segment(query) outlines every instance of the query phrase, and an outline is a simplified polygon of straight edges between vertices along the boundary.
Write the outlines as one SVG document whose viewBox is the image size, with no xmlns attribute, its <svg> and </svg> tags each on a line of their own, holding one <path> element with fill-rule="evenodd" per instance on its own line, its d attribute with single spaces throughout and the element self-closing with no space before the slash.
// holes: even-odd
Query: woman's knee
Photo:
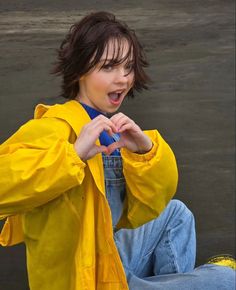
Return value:
<svg viewBox="0 0 236 290">
<path fill-rule="evenodd" d="M 173 210 L 178 212 L 181 213 L 186 213 L 190 215 L 194 215 L 193 214 L 189 208 L 181 201 L 176 199 L 174 199 L 169 202 L 168 207 L 172 208 Z"/>
<path fill-rule="evenodd" d="M 181 201 L 176 199 L 172 199 L 168 205 L 167 209 L 175 220 L 177 219 L 180 220 L 185 223 L 187 222 L 193 226 L 195 225 L 194 215 L 193 214 L 189 208 Z"/>
</svg>

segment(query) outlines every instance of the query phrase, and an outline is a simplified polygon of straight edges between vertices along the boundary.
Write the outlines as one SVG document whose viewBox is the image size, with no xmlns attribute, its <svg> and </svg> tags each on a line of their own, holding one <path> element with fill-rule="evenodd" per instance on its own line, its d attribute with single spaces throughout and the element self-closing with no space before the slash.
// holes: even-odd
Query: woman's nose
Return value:
<svg viewBox="0 0 236 290">
<path fill-rule="evenodd" d="M 118 82 L 127 83 L 129 80 L 129 75 L 125 69 L 124 68 L 120 68 L 122 69 L 119 69 L 117 73 L 116 80 Z"/>
</svg>

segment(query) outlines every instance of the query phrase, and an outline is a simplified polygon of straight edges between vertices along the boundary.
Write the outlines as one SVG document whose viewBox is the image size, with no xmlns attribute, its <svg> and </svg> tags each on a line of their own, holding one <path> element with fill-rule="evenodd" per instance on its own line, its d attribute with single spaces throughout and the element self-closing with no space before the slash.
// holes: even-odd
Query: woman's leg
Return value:
<svg viewBox="0 0 236 290">
<path fill-rule="evenodd" d="M 153 275 L 189 272 L 193 270 L 195 262 L 195 256 L 196 248 L 194 219 L 192 214 L 186 206 L 181 202 L 177 200 L 172 200 L 160 216 L 156 219 L 136 229 L 132 230 L 123 229 L 116 232 L 115 237 L 116 244 L 127 273 L 132 273 L 141 278 Z"/>
<path fill-rule="evenodd" d="M 208 264 L 194 269 L 195 257 L 195 232 L 194 219 L 192 214 L 182 202 L 176 200 L 172 200 L 160 216 L 156 219 L 136 229 L 132 230 L 123 229 L 115 233 L 115 239 L 126 273 L 130 290 L 206 290 L 233 290 L 235 286 L 235 271 L 230 268 Z"/>
<path fill-rule="evenodd" d="M 236 289 L 235 284 L 236 278 L 234 270 L 228 267 L 207 264 L 197 268 L 189 273 L 182 273 L 163 275 L 159 275 L 146 278 L 140 278 L 132 274 L 129 279 L 129 286 L 130 290 L 189 290 L 232 290 Z"/>
</svg>

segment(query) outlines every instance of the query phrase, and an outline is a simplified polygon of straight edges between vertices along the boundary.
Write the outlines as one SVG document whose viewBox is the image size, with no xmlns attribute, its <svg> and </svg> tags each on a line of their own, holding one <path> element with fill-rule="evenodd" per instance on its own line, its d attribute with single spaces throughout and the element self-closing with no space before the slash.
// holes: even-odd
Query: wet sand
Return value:
<svg viewBox="0 0 236 290">
<path fill-rule="evenodd" d="M 184 201 L 195 214 L 198 241 L 197 264 L 203 263 L 208 256 L 224 252 L 235 254 L 235 150 L 234 145 L 235 135 L 234 30 L 234 1 L 163 1 L 100 1 L 89 1 L 85 4 L 74 1 L 59 1 L 52 3 L 45 1 L 22 1 L 0 2 L 0 61 L 1 65 L 0 76 L 0 141 L 2 142 L 7 138 L 22 124 L 32 117 L 34 106 L 39 102 L 52 103 L 62 100 L 56 97 L 60 91 L 60 80 L 49 74 L 55 59 L 55 51 L 72 23 L 91 11 L 100 10 L 111 11 L 135 29 L 143 44 L 150 64 L 148 71 L 153 79 L 150 90 L 137 95 L 135 99 L 126 101 L 121 110 L 132 118 L 144 129 L 157 128 L 174 150 L 179 165 L 179 184 L 176 197 Z M 24 246 L 20 245 L 6 249 L 0 248 L 0 290 L 28 290 L 25 263 Z"/>
</svg>

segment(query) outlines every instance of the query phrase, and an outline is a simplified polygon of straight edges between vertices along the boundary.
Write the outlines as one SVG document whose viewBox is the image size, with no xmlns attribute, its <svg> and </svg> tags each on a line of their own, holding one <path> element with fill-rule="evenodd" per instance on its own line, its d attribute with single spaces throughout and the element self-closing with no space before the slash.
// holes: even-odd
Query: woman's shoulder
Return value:
<svg viewBox="0 0 236 290">
<path fill-rule="evenodd" d="M 77 101 L 73 100 L 72 100 L 62 104 L 57 104 L 50 106 L 42 104 L 37 105 L 35 109 L 34 119 L 39 119 L 46 119 L 45 118 L 62 120 L 63 121 L 69 125 L 77 135 L 85 124 L 91 121 L 90 118 L 85 110 Z"/>
</svg>

